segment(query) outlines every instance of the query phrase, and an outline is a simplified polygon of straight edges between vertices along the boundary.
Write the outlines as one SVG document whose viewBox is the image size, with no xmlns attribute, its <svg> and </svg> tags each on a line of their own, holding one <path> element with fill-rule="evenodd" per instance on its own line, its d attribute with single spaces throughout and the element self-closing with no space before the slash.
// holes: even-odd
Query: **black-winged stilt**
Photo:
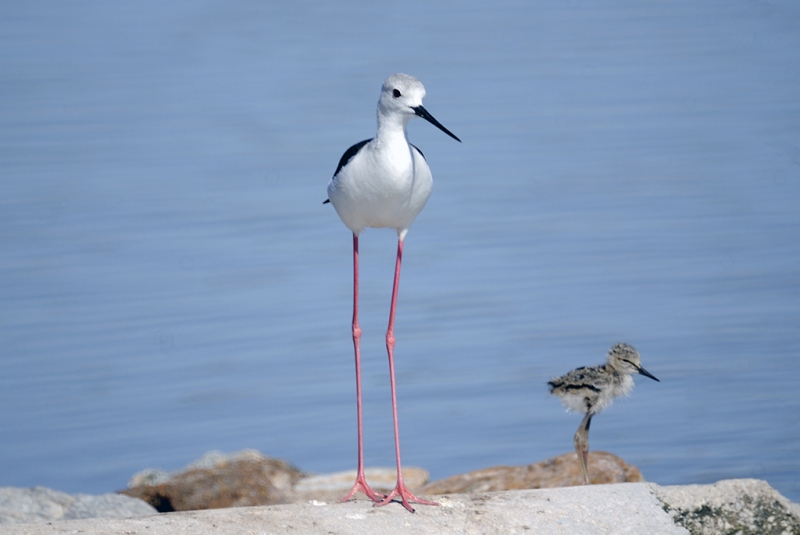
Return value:
<svg viewBox="0 0 800 535">
<path fill-rule="evenodd" d="M 417 78 L 404 74 L 394 74 L 385 80 L 377 107 L 378 129 L 374 138 L 355 144 L 344 153 L 328 186 L 328 199 L 343 222 L 353 233 L 354 288 L 352 330 L 355 354 L 358 431 L 358 464 L 356 480 L 351 490 L 342 501 L 349 500 L 357 491 L 362 491 L 378 505 L 387 504 L 396 497 L 400 499 L 405 508 L 413 512 L 410 502 L 429 505 L 438 504 L 417 498 L 406 487 L 402 475 L 393 352 L 395 344 L 394 323 L 404 239 L 409 228 L 428 200 L 432 189 L 432 176 L 422 152 L 407 141 L 406 126 L 412 117 L 422 117 L 456 140 L 461 141 L 436 120 L 421 104 L 426 91 Z M 397 254 L 386 344 L 388 353 L 397 467 L 397 482 L 393 491 L 385 496 L 371 489 L 364 476 L 360 356 L 359 344 L 361 333 L 358 321 L 358 235 L 367 227 L 396 229 L 398 237 Z"/>
</svg>

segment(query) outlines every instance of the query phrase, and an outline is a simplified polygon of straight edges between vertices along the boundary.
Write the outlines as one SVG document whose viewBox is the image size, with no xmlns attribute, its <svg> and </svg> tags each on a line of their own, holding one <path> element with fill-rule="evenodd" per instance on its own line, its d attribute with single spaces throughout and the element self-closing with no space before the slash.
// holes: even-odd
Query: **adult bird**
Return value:
<svg viewBox="0 0 800 535">
<path fill-rule="evenodd" d="M 659 382 L 659 380 L 642 367 L 640 355 L 634 347 L 624 343 L 618 343 L 609 350 L 606 363 L 598 366 L 577 368 L 562 376 L 554 378 L 548 382 L 550 393 L 558 397 L 568 410 L 581 413 L 585 415 L 574 437 L 574 444 L 586 486 L 590 483 L 588 471 L 588 435 L 592 417 L 610 405 L 616 397 L 628 395 L 635 385 L 631 374 L 638 373 Z"/>
<path fill-rule="evenodd" d="M 358 491 L 363 492 L 378 505 L 384 505 L 398 497 L 407 510 L 414 512 L 411 502 L 429 505 L 439 504 L 418 498 L 411 493 L 403 481 L 401 462 L 393 352 L 395 344 L 394 324 L 404 240 L 409 228 L 426 204 L 432 189 L 432 176 L 422 152 L 408 142 L 406 126 L 413 117 L 421 117 L 460 142 L 458 138 L 438 122 L 421 104 L 426 93 L 422 83 L 411 75 L 395 74 L 385 79 L 377 106 L 377 132 L 374 138 L 362 141 L 349 148 L 341 158 L 327 189 L 328 199 L 343 222 L 353 233 L 353 254 L 354 276 L 352 332 L 355 354 L 358 433 L 358 461 L 356 481 L 343 501 L 349 500 Z M 396 262 L 386 341 L 389 365 L 397 470 L 397 485 L 388 496 L 372 490 L 364 475 L 360 351 L 361 329 L 358 322 L 358 242 L 360 233 L 367 227 L 396 229 L 398 239 Z"/>
</svg>

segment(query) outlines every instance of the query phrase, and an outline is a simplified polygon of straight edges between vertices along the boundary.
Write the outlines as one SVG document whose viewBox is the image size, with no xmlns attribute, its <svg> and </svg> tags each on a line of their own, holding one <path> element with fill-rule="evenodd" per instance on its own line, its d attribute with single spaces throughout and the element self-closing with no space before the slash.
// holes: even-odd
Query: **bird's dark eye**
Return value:
<svg viewBox="0 0 800 535">
<path fill-rule="evenodd" d="M 394 88 L 393 93 L 394 98 L 398 98 L 401 96 L 401 92 L 397 89 L 395 89 Z"/>
</svg>

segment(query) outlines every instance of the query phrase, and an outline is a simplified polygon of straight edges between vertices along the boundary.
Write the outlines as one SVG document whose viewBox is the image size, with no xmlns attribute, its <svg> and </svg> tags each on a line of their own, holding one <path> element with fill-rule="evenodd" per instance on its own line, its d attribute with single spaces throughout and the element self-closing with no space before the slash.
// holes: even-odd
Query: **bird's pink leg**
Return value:
<svg viewBox="0 0 800 535">
<path fill-rule="evenodd" d="M 399 497 L 404 507 L 411 512 L 415 512 L 410 502 L 426 505 L 440 505 L 436 502 L 419 499 L 410 492 L 403 481 L 401 461 L 396 392 L 393 351 L 395 345 L 394 330 L 394 321 L 401 266 L 403 245 L 403 239 L 399 238 L 398 244 L 396 264 L 388 328 L 386 336 L 386 342 L 389 364 L 392 402 L 397 470 L 397 482 L 393 491 L 376 505 L 384 505 L 392 501 L 394 497 Z"/>
<path fill-rule="evenodd" d="M 590 425 L 593 414 L 589 411 L 582 421 L 574 437 L 574 443 L 579 462 L 583 475 L 585 485 L 590 485 L 590 480 L 588 470 L 588 458 L 589 448 L 588 437 Z"/>
<path fill-rule="evenodd" d="M 373 501 L 378 502 L 384 499 L 385 495 L 375 492 L 368 484 L 365 477 L 363 451 L 362 401 L 361 392 L 360 340 L 361 336 L 361 330 L 358 321 L 358 281 L 359 277 L 358 262 L 358 236 L 353 234 L 354 283 L 354 296 L 352 332 L 355 354 L 357 407 L 358 449 L 358 460 L 356 481 L 347 495 L 339 501 L 343 502 L 352 498 L 357 492 L 361 491 Z"/>
</svg>

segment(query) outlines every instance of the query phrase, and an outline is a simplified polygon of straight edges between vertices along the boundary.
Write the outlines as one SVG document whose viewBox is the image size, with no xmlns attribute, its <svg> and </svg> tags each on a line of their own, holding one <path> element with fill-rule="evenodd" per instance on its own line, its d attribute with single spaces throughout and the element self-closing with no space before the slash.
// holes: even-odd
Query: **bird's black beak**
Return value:
<svg viewBox="0 0 800 535">
<path fill-rule="evenodd" d="M 658 382 L 661 382 L 657 378 L 648 372 L 642 367 L 638 367 L 638 373 L 645 376 L 650 378 Z"/>
<path fill-rule="evenodd" d="M 461 140 L 441 124 L 421 105 L 412 108 L 416 115 L 426 120 L 432 124 L 457 141 L 461 142 Z"/>
</svg>

